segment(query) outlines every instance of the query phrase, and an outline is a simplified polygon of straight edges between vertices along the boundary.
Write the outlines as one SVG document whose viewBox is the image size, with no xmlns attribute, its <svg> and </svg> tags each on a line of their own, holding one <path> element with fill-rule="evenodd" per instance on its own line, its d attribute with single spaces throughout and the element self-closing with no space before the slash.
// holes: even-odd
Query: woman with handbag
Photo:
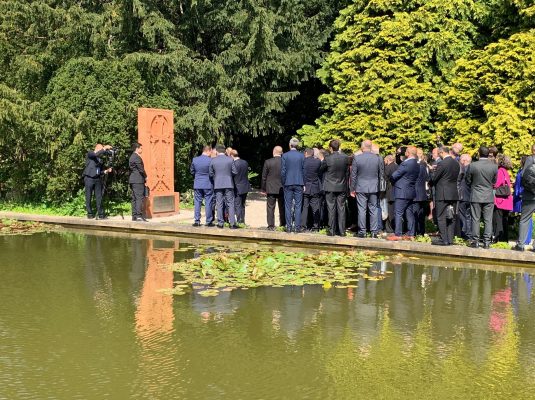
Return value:
<svg viewBox="0 0 535 400">
<path fill-rule="evenodd" d="M 494 186 L 495 194 L 493 220 L 493 242 L 499 242 L 497 241 L 508 242 L 508 220 L 510 212 L 513 210 L 513 196 L 511 190 L 511 182 L 508 170 L 512 168 L 510 157 L 500 154 L 497 158 L 498 167 L 497 180 Z"/>
</svg>

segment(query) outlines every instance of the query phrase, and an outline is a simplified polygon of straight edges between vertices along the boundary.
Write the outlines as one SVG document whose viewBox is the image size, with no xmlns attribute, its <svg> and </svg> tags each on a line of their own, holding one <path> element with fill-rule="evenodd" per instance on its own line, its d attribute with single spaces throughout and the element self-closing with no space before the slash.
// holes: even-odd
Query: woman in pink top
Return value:
<svg viewBox="0 0 535 400">
<path fill-rule="evenodd" d="M 511 189 L 511 183 L 508 171 L 512 168 L 512 164 L 510 158 L 501 154 L 497 158 L 498 167 L 497 180 L 496 184 L 494 186 L 495 189 L 504 186 L 509 188 L 509 195 L 505 196 L 500 194 L 501 189 L 496 193 L 494 203 L 493 225 L 494 237 L 494 241 L 499 241 L 508 242 L 508 220 L 509 214 L 513 209 L 513 197 Z"/>
</svg>

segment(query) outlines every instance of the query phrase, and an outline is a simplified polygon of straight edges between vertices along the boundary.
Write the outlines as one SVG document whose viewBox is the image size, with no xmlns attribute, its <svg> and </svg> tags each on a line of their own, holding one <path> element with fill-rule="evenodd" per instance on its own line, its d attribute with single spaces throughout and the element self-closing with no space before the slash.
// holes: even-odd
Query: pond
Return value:
<svg viewBox="0 0 535 400">
<path fill-rule="evenodd" d="M 202 286 L 176 297 L 167 293 L 183 278 L 177 273 L 162 267 L 199 256 L 197 248 L 211 248 L 192 239 L 147 237 L 112 233 L 58 231 L 21 235 L 0 236 L 0 399 L 118 399 L 135 398 L 158 399 L 483 399 L 532 399 L 535 395 L 535 270 L 497 267 L 463 268 L 446 260 L 427 260 L 405 257 L 375 262 L 350 285 L 267 286 L 219 292 L 218 296 L 201 296 Z M 232 251 L 255 248 L 253 244 L 232 242 Z M 216 244 L 213 251 L 221 251 L 221 244 Z"/>
</svg>

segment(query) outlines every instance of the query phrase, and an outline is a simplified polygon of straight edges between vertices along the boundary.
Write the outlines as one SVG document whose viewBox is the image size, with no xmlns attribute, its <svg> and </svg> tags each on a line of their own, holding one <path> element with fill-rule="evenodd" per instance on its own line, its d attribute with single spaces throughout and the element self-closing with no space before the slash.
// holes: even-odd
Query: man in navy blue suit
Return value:
<svg viewBox="0 0 535 400">
<path fill-rule="evenodd" d="M 405 153 L 406 158 L 399 166 L 397 170 L 392 174 L 391 179 L 394 187 L 395 205 L 395 231 L 394 235 L 387 238 L 389 240 L 402 240 L 402 231 L 404 219 L 406 217 L 407 225 L 407 233 L 408 239 L 412 239 L 415 235 L 415 222 L 414 213 L 412 209 L 416 195 L 415 185 L 419 175 L 420 169 L 417 159 L 417 149 L 413 146 L 408 146 Z"/>
<path fill-rule="evenodd" d="M 301 215 L 304 180 L 303 176 L 304 156 L 297 149 L 299 142 L 296 138 L 292 138 L 289 143 L 290 150 L 283 155 L 281 161 L 281 179 L 284 190 L 285 211 L 286 221 L 286 232 L 293 232 L 297 233 L 301 231 Z"/>
<path fill-rule="evenodd" d="M 234 186 L 233 176 L 236 175 L 236 171 L 233 159 L 225 154 L 226 148 L 221 145 L 216 145 L 217 156 L 212 158 L 209 170 L 209 174 L 214 183 L 214 190 L 216 198 L 217 219 L 218 221 L 217 228 L 224 228 L 224 204 L 229 212 L 229 221 L 231 230 L 237 228 L 235 221 L 235 209 Z"/>
<path fill-rule="evenodd" d="M 210 165 L 212 160 L 210 156 L 212 150 L 210 146 L 204 146 L 201 155 L 193 158 L 190 168 L 190 172 L 194 177 L 194 222 L 193 226 L 197 227 L 200 226 L 201 214 L 201 207 L 204 199 L 205 202 L 206 226 L 214 226 L 213 221 L 213 210 L 212 206 L 213 194 L 213 185 L 209 173 Z"/>
<path fill-rule="evenodd" d="M 236 171 L 236 175 L 234 175 L 235 193 L 235 210 L 237 223 L 245 223 L 245 205 L 248 193 L 251 189 L 250 183 L 248 177 L 249 166 L 247 162 L 239 157 L 239 152 L 235 149 L 231 149 L 231 157 L 233 158 Z"/>
</svg>

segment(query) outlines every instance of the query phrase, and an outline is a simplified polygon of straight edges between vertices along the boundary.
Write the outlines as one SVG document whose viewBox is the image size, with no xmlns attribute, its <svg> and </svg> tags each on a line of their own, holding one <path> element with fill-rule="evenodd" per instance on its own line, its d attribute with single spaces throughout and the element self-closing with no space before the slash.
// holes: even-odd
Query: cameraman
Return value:
<svg viewBox="0 0 535 400">
<path fill-rule="evenodd" d="M 98 214 L 97 219 L 105 219 L 102 203 L 103 194 L 101 177 L 106 174 L 112 172 L 112 168 L 104 169 L 103 163 L 100 157 L 110 150 L 112 146 L 104 146 L 101 144 L 96 144 L 94 151 L 88 151 L 86 158 L 86 165 L 83 173 L 86 199 L 87 218 L 91 219 L 95 217 L 91 206 L 92 194 L 94 192 L 95 196 L 97 211 Z"/>
</svg>

